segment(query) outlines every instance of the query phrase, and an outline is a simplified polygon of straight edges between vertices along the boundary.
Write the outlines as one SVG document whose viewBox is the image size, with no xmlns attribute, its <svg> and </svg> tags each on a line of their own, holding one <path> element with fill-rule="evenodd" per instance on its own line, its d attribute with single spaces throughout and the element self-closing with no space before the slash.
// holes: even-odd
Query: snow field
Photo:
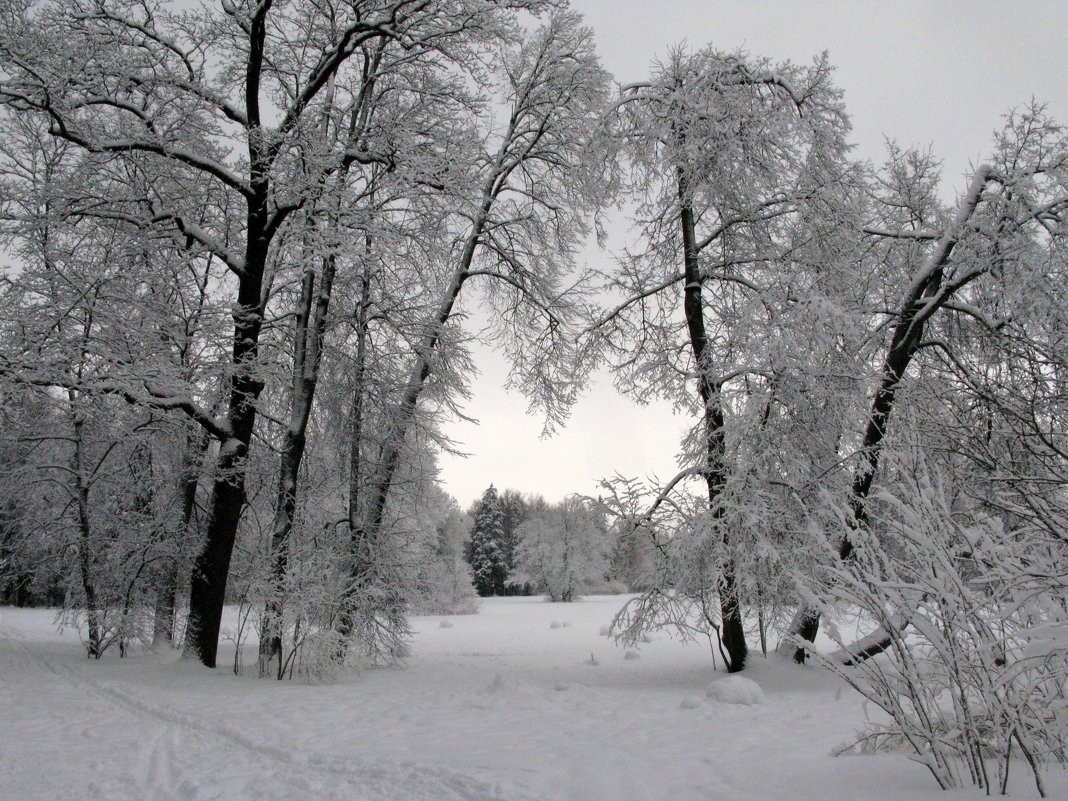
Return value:
<svg viewBox="0 0 1068 801">
<path fill-rule="evenodd" d="M 640 646 L 638 660 L 599 633 L 623 601 L 618 597 L 597 597 L 564 606 L 533 598 L 485 599 L 478 615 L 414 617 L 412 654 L 405 669 L 371 670 L 328 684 L 280 683 L 233 675 L 225 666 L 212 672 L 169 654 L 87 661 L 74 632 L 55 633 L 50 611 L 0 609 L 0 801 L 207 799 L 305 800 L 478 801 L 714 801 L 720 799 L 827 801 L 945 801 L 924 769 L 901 755 L 831 757 L 865 723 L 861 699 L 824 673 L 756 655 L 743 678 L 714 671 L 708 647 L 684 646 L 661 632 Z M 1068 798 L 1068 776 L 1059 771 L 1048 776 L 1051 798 Z M 1034 789 L 1019 781 L 1012 797 L 1035 798 Z M 248 643 L 243 663 L 254 666 L 254 643 Z M 979 792 L 955 792 L 953 799 L 979 799 Z M 232 645 L 223 645 L 219 660 L 232 660 Z M 728 701 L 763 696 L 763 703 Z"/>
</svg>

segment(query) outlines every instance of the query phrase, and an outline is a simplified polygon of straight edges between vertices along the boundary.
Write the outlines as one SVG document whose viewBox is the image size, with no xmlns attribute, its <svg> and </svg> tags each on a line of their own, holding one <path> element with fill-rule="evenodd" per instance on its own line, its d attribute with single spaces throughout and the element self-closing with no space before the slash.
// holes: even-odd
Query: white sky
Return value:
<svg viewBox="0 0 1068 801">
<path fill-rule="evenodd" d="M 1052 116 L 1068 125 L 1068 3 L 991 0 L 844 0 L 838 3 L 788 0 L 571 0 L 595 32 L 603 64 L 623 83 L 646 76 L 651 61 L 682 40 L 696 49 L 710 43 L 722 51 L 738 48 L 779 61 L 808 62 L 815 54 L 828 49 L 852 122 L 857 155 L 876 161 L 882 160 L 884 135 L 903 145 L 929 146 L 943 160 L 946 197 L 964 188 L 970 165 L 980 162 L 1005 111 L 1034 97 L 1048 104 Z M 473 397 L 466 410 L 480 425 L 458 422 L 446 428 L 469 457 L 440 457 L 442 485 L 466 508 L 491 483 L 556 500 L 572 492 L 595 493 L 597 480 L 617 472 L 630 476 L 667 478 L 676 471 L 675 458 L 679 437 L 690 423 L 662 403 L 640 407 L 616 394 L 606 376 L 596 380 L 576 406 L 567 428 L 548 440 L 540 440 L 541 421 L 525 415 L 526 399 L 502 389 L 507 368 L 499 354 L 487 350 L 476 355 L 482 375 L 473 383 Z M 610 255 L 593 251 L 586 255 L 591 264 Z"/>
</svg>

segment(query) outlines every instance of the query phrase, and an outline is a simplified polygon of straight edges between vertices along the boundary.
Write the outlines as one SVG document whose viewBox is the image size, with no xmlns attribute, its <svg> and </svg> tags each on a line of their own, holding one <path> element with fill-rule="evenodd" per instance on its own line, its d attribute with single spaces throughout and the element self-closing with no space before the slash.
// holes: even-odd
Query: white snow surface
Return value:
<svg viewBox="0 0 1068 801">
<path fill-rule="evenodd" d="M 739 683 L 714 669 L 709 649 L 658 636 L 641 646 L 641 659 L 625 659 L 626 651 L 598 633 L 626 599 L 611 596 L 555 605 L 538 598 L 485 599 L 478 615 L 454 617 L 415 617 L 411 656 L 405 669 L 370 670 L 326 684 L 267 681 L 233 674 L 227 666 L 210 671 L 175 655 L 135 651 L 124 660 L 109 652 L 101 662 L 86 659 L 75 631 L 56 632 L 53 610 L 0 609 L 0 801 L 160 800 L 351 801 L 713 801 L 730 797 L 750 801 L 946 801 L 924 768 L 902 754 L 831 756 L 833 749 L 853 742 L 865 719 L 860 697 L 820 670 L 754 654 L 747 674 L 764 696 L 759 705 L 722 704 L 705 697 L 705 687 Z M 1046 776 L 1050 798 L 1068 798 L 1068 771 L 1050 770 Z M 1014 799 L 1038 797 L 1022 768 L 1010 788 Z M 232 663 L 233 645 L 223 640 L 219 664 Z M 970 789 L 951 795 L 955 801 L 985 797 Z M 244 651 L 244 664 L 255 666 L 254 641 Z"/>
</svg>

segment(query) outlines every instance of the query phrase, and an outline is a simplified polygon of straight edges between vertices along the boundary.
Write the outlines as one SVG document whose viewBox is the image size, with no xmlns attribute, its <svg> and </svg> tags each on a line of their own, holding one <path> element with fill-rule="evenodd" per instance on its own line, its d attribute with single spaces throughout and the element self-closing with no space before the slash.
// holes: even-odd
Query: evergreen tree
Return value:
<svg viewBox="0 0 1068 801">
<path fill-rule="evenodd" d="M 504 515 L 497 489 L 492 484 L 483 494 L 474 515 L 474 523 L 471 535 L 470 560 L 474 575 L 475 586 L 480 596 L 501 595 L 505 594 L 505 581 L 508 575 L 504 530 Z"/>
<path fill-rule="evenodd" d="M 504 560 L 507 575 L 511 577 L 517 568 L 516 555 L 519 540 L 518 528 L 535 512 L 546 505 L 540 496 L 524 497 L 518 490 L 506 489 L 499 494 L 502 512 Z M 530 595 L 530 586 L 508 581 L 505 589 L 506 595 Z"/>
</svg>

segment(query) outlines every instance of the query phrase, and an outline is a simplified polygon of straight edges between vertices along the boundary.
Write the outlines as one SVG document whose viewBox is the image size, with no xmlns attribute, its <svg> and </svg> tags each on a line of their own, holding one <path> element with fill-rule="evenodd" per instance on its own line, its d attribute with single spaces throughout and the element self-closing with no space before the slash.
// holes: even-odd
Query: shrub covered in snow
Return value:
<svg viewBox="0 0 1068 801">
<path fill-rule="evenodd" d="M 851 646 L 821 661 L 889 715 L 887 721 L 872 725 L 862 736 L 871 747 L 910 748 L 945 790 L 969 782 L 989 790 L 1007 791 L 1010 759 L 1023 758 L 1042 793 L 1040 766 L 1049 761 L 1065 763 L 1068 752 L 1068 616 L 1063 542 L 1051 541 L 1042 531 L 1026 527 L 1008 532 L 1000 519 L 953 503 L 941 484 L 921 469 L 908 479 L 908 494 L 879 494 L 878 531 L 857 531 L 853 558 L 834 571 L 831 594 L 841 602 L 859 609 L 880 628 L 859 646 L 863 649 L 886 648 L 878 658 L 865 659 Z"/>
<path fill-rule="evenodd" d="M 538 590 L 546 592 L 552 601 L 573 601 L 578 595 L 604 586 L 607 563 L 608 540 L 603 515 L 593 504 L 574 496 L 523 523 L 519 528 L 519 542 L 516 553 L 517 566 L 510 580 L 516 584 L 529 584 Z"/>
</svg>

